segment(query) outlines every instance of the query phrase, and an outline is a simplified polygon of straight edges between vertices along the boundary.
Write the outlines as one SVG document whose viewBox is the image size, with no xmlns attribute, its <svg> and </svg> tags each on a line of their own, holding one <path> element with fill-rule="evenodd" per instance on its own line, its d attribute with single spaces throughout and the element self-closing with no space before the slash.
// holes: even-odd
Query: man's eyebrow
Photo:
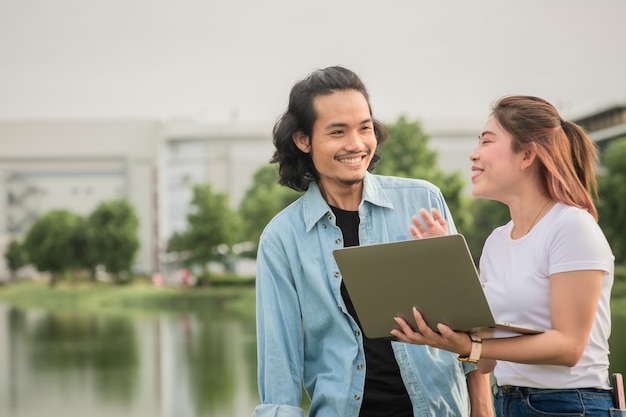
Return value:
<svg viewBox="0 0 626 417">
<path fill-rule="evenodd" d="M 328 129 L 340 127 L 347 127 L 349 123 L 341 122 L 331 122 L 324 128 Z M 373 123 L 373 119 L 371 118 L 367 118 L 360 122 L 359 125 L 367 124 L 369 123 Z"/>
<path fill-rule="evenodd" d="M 347 123 L 339 122 L 332 122 L 325 126 L 326 129 L 330 129 L 340 127 L 346 127 L 347 125 Z"/>
</svg>

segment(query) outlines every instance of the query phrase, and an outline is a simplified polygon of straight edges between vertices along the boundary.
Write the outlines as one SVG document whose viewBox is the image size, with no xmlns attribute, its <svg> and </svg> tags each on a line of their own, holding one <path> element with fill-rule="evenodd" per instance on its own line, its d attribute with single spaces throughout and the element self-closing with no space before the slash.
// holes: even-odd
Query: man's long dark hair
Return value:
<svg viewBox="0 0 626 417">
<path fill-rule="evenodd" d="M 314 106 L 314 99 L 318 96 L 331 94 L 338 91 L 353 90 L 360 92 L 366 99 L 374 125 L 374 129 L 378 146 L 368 168 L 370 173 L 380 160 L 380 146 L 388 137 L 387 129 L 383 124 L 373 118 L 368 92 L 360 79 L 354 72 L 338 66 L 334 66 L 315 71 L 294 85 L 291 91 L 287 110 L 278 120 L 273 129 L 273 142 L 276 148 L 270 163 L 278 163 L 279 171 L 279 183 L 298 191 L 306 191 L 310 183 L 319 179 L 319 175 L 313 164 L 311 155 L 302 151 L 294 144 L 293 137 L 294 133 L 301 132 L 306 135 L 312 140 L 313 125 L 317 117 Z"/>
</svg>

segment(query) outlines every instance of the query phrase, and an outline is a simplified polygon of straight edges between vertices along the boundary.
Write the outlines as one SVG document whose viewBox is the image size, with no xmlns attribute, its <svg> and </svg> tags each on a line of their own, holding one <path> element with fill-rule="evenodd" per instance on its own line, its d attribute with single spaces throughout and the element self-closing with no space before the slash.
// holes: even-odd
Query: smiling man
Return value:
<svg viewBox="0 0 626 417">
<path fill-rule="evenodd" d="M 459 362 L 456 355 L 433 348 L 364 337 L 357 317 L 332 254 L 339 247 L 381 243 L 411 238 L 409 227 L 412 217 L 422 209 L 437 210 L 455 233 L 454 224 L 440 190 L 425 180 L 380 176 L 370 173 L 380 159 L 379 147 L 387 138 L 386 127 L 373 117 L 367 91 L 358 76 L 345 68 L 330 67 L 313 73 L 292 87 L 288 108 L 274 127 L 275 152 L 271 161 L 279 165 L 279 183 L 305 193 L 270 222 L 261 236 L 257 260 L 257 336 L 260 403 L 253 412 L 256 417 L 300 417 L 305 414 L 301 406 L 303 384 L 311 400 L 309 417 L 361 417 L 466 416 L 470 398 L 472 416 L 493 415 L 488 377 L 473 371 L 474 365 Z M 425 234 L 441 234 L 439 223 L 428 221 Z"/>
</svg>

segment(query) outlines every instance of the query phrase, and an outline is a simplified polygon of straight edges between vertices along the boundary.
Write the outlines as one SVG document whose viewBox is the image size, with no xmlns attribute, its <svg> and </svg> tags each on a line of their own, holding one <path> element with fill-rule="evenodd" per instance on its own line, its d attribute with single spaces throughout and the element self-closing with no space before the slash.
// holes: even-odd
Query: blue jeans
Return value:
<svg viewBox="0 0 626 417">
<path fill-rule="evenodd" d="M 494 395 L 494 406 L 497 417 L 597 417 L 626 416 L 626 411 L 614 409 L 611 391 L 592 388 L 570 389 L 554 389 L 532 388 L 512 386 L 497 386 Z"/>
</svg>

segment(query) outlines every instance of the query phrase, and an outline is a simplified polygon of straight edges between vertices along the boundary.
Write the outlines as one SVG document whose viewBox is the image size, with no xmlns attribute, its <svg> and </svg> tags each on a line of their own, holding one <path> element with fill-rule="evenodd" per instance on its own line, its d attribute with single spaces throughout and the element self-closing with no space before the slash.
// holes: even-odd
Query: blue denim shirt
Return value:
<svg viewBox="0 0 626 417">
<path fill-rule="evenodd" d="M 255 408 L 254 417 L 303 417 L 304 413 L 301 407 L 302 383 L 311 399 L 309 417 L 358 417 L 365 380 L 365 361 L 362 335 L 357 324 L 348 312 L 340 292 L 341 276 L 331 251 L 343 246 L 343 238 L 330 207 L 322 197 L 316 183 L 312 183 L 306 193 L 276 216 L 267 226 L 261 236 L 257 260 L 257 334 L 259 391 L 262 404 Z M 438 188 L 426 181 L 368 174 L 365 178 L 362 201 L 359 207 L 360 224 L 359 233 L 360 244 L 365 245 L 412 238 L 409 231 L 411 216 L 417 214 L 420 208 L 438 208 L 449 222 L 451 233 L 456 232 L 449 210 Z M 457 355 L 431 347 L 392 342 L 394 353 L 413 405 L 414 416 L 467 416 L 469 403 L 464 373 L 474 369 L 458 361 Z"/>
</svg>

